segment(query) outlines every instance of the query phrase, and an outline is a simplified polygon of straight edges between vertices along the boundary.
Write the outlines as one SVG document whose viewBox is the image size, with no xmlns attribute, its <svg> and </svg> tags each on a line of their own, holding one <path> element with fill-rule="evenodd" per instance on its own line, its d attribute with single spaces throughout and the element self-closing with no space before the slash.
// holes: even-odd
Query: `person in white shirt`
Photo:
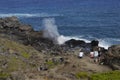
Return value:
<svg viewBox="0 0 120 80">
<path fill-rule="evenodd" d="M 94 57 L 98 57 L 99 54 L 98 51 L 94 51 Z"/>
<path fill-rule="evenodd" d="M 79 52 L 79 58 L 82 58 L 84 56 L 84 52 Z"/>
<path fill-rule="evenodd" d="M 97 63 L 98 61 L 98 55 L 99 55 L 98 51 L 94 51 L 94 62 Z"/>
</svg>

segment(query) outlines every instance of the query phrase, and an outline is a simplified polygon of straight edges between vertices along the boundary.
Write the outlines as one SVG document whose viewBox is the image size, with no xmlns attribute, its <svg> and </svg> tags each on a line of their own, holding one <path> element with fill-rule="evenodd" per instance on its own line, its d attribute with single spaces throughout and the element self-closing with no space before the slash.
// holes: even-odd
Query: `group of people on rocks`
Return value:
<svg viewBox="0 0 120 80">
<path fill-rule="evenodd" d="M 92 49 L 89 53 L 90 58 L 94 59 L 95 64 L 96 63 L 100 63 L 101 61 L 101 54 L 102 56 L 101 48 L 100 47 L 96 47 Z M 84 56 L 85 55 L 83 50 L 80 50 L 79 54 L 79 58 L 83 58 Z"/>
</svg>

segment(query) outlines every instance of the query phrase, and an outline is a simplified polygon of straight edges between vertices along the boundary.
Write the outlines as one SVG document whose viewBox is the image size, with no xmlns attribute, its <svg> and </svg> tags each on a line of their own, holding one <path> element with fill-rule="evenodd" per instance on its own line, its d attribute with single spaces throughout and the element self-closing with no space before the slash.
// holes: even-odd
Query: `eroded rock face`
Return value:
<svg viewBox="0 0 120 80">
<path fill-rule="evenodd" d="M 108 51 L 111 56 L 118 57 L 120 58 L 120 45 L 115 45 L 117 46 L 113 46 L 109 47 Z"/>
<path fill-rule="evenodd" d="M 9 38 L 14 41 L 16 41 L 26 45 L 30 45 L 34 47 L 36 49 L 42 51 L 40 50 L 46 49 L 44 50 L 49 49 L 54 46 L 53 42 L 51 42 L 53 41 L 46 38 L 43 38 L 43 32 L 41 31 L 34 31 L 32 27 L 30 25 L 21 23 L 17 17 L 13 16 L 13 17 L 0 18 L 0 33 L 5 35 L 4 36 L 4 37 Z"/>
<path fill-rule="evenodd" d="M 19 28 L 19 30 L 24 31 L 33 31 L 32 27 L 29 25 L 20 25 Z"/>
<path fill-rule="evenodd" d="M 105 63 L 109 65 L 114 69 L 117 70 L 115 69 L 120 70 L 120 45 L 117 45 L 109 47 L 108 52 L 106 56 L 106 59 Z"/>
<path fill-rule="evenodd" d="M 0 18 L 0 24 L 1 28 L 18 28 L 20 24 L 18 18 L 14 16 L 12 17 Z"/>
</svg>

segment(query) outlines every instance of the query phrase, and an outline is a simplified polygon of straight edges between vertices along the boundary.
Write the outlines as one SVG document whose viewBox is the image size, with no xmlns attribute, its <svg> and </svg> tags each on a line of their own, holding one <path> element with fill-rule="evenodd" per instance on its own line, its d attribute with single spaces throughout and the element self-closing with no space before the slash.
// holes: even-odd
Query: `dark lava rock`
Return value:
<svg viewBox="0 0 120 80">
<path fill-rule="evenodd" d="M 64 43 L 70 47 L 77 47 L 80 46 L 78 47 L 83 46 L 86 44 L 85 41 L 72 39 L 67 41 Z"/>
<path fill-rule="evenodd" d="M 92 41 L 91 42 L 91 46 L 93 47 L 98 46 L 99 42 L 100 41 L 94 40 Z"/>
<path fill-rule="evenodd" d="M 105 64 L 107 64 L 115 70 L 120 70 L 120 45 L 117 45 L 109 47 L 108 52 L 105 58 Z"/>
</svg>

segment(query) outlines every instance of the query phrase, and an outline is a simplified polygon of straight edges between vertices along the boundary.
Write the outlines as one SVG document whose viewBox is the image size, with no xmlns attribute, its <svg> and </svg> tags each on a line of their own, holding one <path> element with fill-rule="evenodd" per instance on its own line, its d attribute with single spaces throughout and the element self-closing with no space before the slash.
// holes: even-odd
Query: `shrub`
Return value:
<svg viewBox="0 0 120 80">
<path fill-rule="evenodd" d="M 47 61 L 49 62 L 46 62 L 46 65 L 49 67 L 47 68 L 52 68 L 56 65 L 51 61 Z"/>
<path fill-rule="evenodd" d="M 87 72 L 80 72 L 75 74 L 76 78 L 80 79 L 81 78 L 88 78 L 88 76 Z"/>
<path fill-rule="evenodd" d="M 25 52 L 21 54 L 24 58 L 29 58 L 30 56 L 30 54 L 29 53 L 25 53 Z"/>
<path fill-rule="evenodd" d="M 11 76 L 10 75 L 9 73 L 0 73 L 0 80 L 2 79 L 2 80 L 7 78 Z"/>
<path fill-rule="evenodd" d="M 120 71 L 109 71 L 111 72 L 99 73 L 93 74 L 90 76 L 90 80 L 120 80 L 120 76 L 118 75 L 120 75 Z"/>
</svg>

